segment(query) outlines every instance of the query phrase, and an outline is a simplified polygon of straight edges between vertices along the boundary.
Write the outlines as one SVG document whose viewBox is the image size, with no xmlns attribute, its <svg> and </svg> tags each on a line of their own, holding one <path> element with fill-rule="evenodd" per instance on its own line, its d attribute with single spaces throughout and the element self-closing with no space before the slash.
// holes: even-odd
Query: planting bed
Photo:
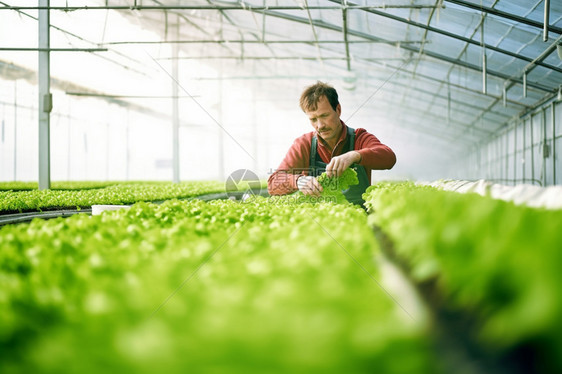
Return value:
<svg viewBox="0 0 562 374">
<path fill-rule="evenodd" d="M 127 210 L 107 212 L 99 216 L 78 215 L 46 221 L 34 220 L 31 224 L 11 225 L 0 229 L 0 356 L 0 371 L 5 372 L 98 372 L 105 368 L 122 371 L 147 372 L 162 370 L 169 372 L 371 372 L 375 369 L 385 373 L 434 372 L 438 370 L 423 323 L 412 319 L 378 286 L 379 271 L 373 259 L 378 247 L 368 225 L 365 210 L 348 204 L 287 204 L 256 196 L 243 203 L 227 200 L 206 202 L 172 200 L 161 204 L 137 203 Z"/>
<path fill-rule="evenodd" d="M 439 190 L 429 186 L 417 186 L 412 183 L 383 183 L 370 187 L 365 196 L 370 213 L 369 222 L 392 244 L 385 246 L 389 255 L 404 268 L 412 281 L 418 285 L 437 314 L 445 318 L 446 328 L 451 328 L 474 353 L 477 358 L 493 362 L 506 372 L 562 372 L 562 366 L 562 294 L 560 290 L 562 279 L 562 210 L 550 210 L 527 207 L 470 193 L 464 194 Z"/>
<path fill-rule="evenodd" d="M 0 372 L 147 372 L 259 373 L 263 372 L 404 373 L 532 373 L 560 371 L 562 298 L 558 290 L 562 260 L 561 211 L 529 208 L 473 194 L 461 194 L 405 183 L 377 183 L 364 195 L 369 212 L 342 201 L 340 194 L 327 194 L 329 203 L 296 195 L 272 198 L 255 196 L 243 201 L 220 200 L 174 199 L 158 204 L 139 202 L 124 210 L 104 212 L 97 217 L 82 213 L 63 218 L 0 227 Z M 409 305 L 383 276 L 383 255 L 397 263 L 425 301 L 429 313 L 412 313 Z M 156 200 L 180 190 L 130 185 L 126 196 L 118 188 L 113 203 L 127 203 L 136 198 Z M 208 189 L 194 184 L 182 191 L 198 195 L 215 192 L 213 184 Z"/>
</svg>

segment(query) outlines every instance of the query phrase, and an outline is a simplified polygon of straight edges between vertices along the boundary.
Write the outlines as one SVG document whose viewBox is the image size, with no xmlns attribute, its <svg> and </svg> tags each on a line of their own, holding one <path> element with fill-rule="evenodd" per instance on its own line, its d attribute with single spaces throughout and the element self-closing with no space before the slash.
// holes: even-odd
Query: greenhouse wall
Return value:
<svg viewBox="0 0 562 374">
<path fill-rule="evenodd" d="M 147 113 L 93 97 L 77 97 L 69 95 L 59 89 L 52 88 L 54 106 L 51 116 L 50 129 L 51 180 L 170 180 L 172 172 L 171 149 L 171 120 L 165 117 L 170 102 L 159 100 L 157 108 L 162 115 Z M 0 78 L 0 181 L 36 181 L 38 173 L 37 85 L 24 80 L 5 80 Z M 227 158 L 219 175 L 219 152 L 207 152 L 206 168 L 198 167 L 199 163 L 194 161 L 207 149 L 218 149 L 218 137 L 223 134 L 225 153 L 229 154 L 242 153 L 239 146 L 223 133 L 223 129 L 201 116 L 195 117 L 196 104 L 183 100 L 181 106 L 182 122 L 179 133 L 181 149 L 181 178 L 189 180 L 208 180 L 223 179 L 225 175 L 241 167 Z M 254 139 L 265 136 L 262 131 L 244 137 L 236 131 L 237 122 L 232 122 L 231 118 L 241 121 L 246 119 L 239 116 L 231 116 L 223 120 L 224 127 L 250 151 L 265 154 L 267 149 L 256 149 Z M 256 165 L 247 162 L 242 166 L 257 169 Z M 254 157 L 263 163 L 268 157 Z M 259 165 L 265 171 L 267 165 Z M 225 113 L 230 113 L 228 108 L 224 108 Z"/>
<path fill-rule="evenodd" d="M 511 121 L 507 126 L 488 142 L 477 147 L 456 167 L 455 178 L 472 180 L 483 179 L 503 184 L 512 185 L 524 183 L 541 186 L 558 185 L 562 184 L 562 102 L 554 101 L 537 109 L 521 118 Z"/>
<path fill-rule="evenodd" d="M 60 90 L 52 89 L 55 106 L 51 114 L 50 133 L 51 155 L 51 179 L 56 180 L 125 180 L 142 179 L 147 174 L 152 175 L 153 179 L 166 179 L 169 173 L 164 169 L 158 167 L 156 160 L 168 158 L 164 146 L 159 145 L 169 143 L 170 132 L 152 130 L 167 128 L 168 122 L 109 102 L 92 98 L 72 98 Z M 22 80 L 10 81 L 0 80 L 0 160 L 0 181 L 32 181 L 37 179 L 38 165 L 37 86 Z M 153 131 L 150 142 L 145 141 L 142 133 Z"/>
</svg>

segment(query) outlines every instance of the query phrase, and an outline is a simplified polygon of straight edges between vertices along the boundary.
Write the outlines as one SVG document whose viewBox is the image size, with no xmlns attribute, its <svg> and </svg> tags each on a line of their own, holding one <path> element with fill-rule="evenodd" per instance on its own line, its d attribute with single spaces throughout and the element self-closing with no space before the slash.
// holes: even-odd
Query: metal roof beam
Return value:
<svg viewBox="0 0 562 374">
<path fill-rule="evenodd" d="M 428 32 L 427 28 L 424 32 L 422 39 L 422 43 L 419 50 L 418 54 L 418 58 L 415 60 L 415 64 L 412 70 L 412 78 L 416 75 L 417 69 L 422 58 L 422 53 L 424 49 L 427 39 Z M 413 83 L 413 79 L 410 82 L 407 88 L 403 91 L 402 96 L 401 103 L 403 103 L 410 92 L 411 87 Z M 435 9 L 431 9 L 428 19 L 427 24 L 429 26 L 433 17 L 435 13 Z M 439 0 L 437 0 L 436 4 L 439 4 Z"/>
<path fill-rule="evenodd" d="M 445 81 L 429 76 L 417 73 L 416 76 L 424 79 L 432 81 L 452 87 L 466 91 L 472 93 L 500 100 L 503 98 L 489 93 L 483 94 L 481 90 L 471 89 L 471 88 L 454 83 Z M 510 103 L 524 108 L 529 107 L 525 104 L 511 99 L 507 99 L 507 103 Z"/>
<path fill-rule="evenodd" d="M 461 60 L 442 55 L 434 52 L 424 51 L 423 53 L 427 56 L 475 71 L 481 72 L 481 68 L 480 66 L 468 63 Z M 304 18 L 277 12 L 268 11 L 264 11 L 266 14 L 271 16 L 305 24 L 309 24 L 309 20 Z M 348 30 L 348 34 L 359 37 L 367 40 L 371 40 L 392 45 L 396 43 L 367 34 L 358 31 Z M 503 73 L 487 69 L 488 75 L 507 80 L 509 79 L 522 84 L 522 79 L 515 79 Z M 341 32 L 342 28 L 338 26 L 321 21 L 315 20 L 314 22 L 315 26 L 335 31 Z M 533 82 L 527 82 L 527 87 L 532 87 L 545 92 L 552 92 L 553 88 L 543 86 L 543 85 Z M 416 53 L 420 53 L 420 49 L 409 45 L 404 45 L 400 44 L 400 48 Z M 256 11 L 261 13 L 261 11 Z"/>
<path fill-rule="evenodd" d="M 477 46 L 482 46 L 481 43 L 472 39 L 443 30 L 421 23 L 402 18 L 388 13 L 376 10 L 369 9 L 363 11 L 390 19 L 413 26 L 458 40 Z M 528 62 L 534 61 L 530 58 L 489 44 L 484 44 L 484 48 Z M 557 67 L 552 65 L 546 64 L 541 61 L 539 65 L 558 72 L 562 73 L 562 68 Z M 340 0 L 329 0 L 336 3 L 340 3 Z"/>
<path fill-rule="evenodd" d="M 227 56 L 215 56 L 208 55 L 204 56 L 186 56 L 178 57 L 179 60 L 217 59 L 234 60 L 318 60 L 318 57 L 312 56 L 244 56 L 244 57 L 235 55 Z M 398 60 L 403 61 L 403 58 L 384 58 L 356 58 L 359 60 L 374 62 L 377 61 L 387 61 Z M 346 61 L 347 57 L 333 57 L 322 57 L 322 60 L 331 60 Z M 175 59 L 172 57 L 163 57 L 159 58 L 156 58 L 156 60 L 168 60 Z"/>
<path fill-rule="evenodd" d="M 398 40 L 394 41 L 386 40 L 348 40 L 347 42 L 344 40 L 281 40 L 251 40 L 235 39 L 231 40 L 225 39 L 216 40 L 212 39 L 206 40 L 181 40 L 147 41 L 119 41 L 100 43 L 100 45 L 111 45 L 134 44 L 230 44 L 240 44 L 238 43 L 247 44 L 308 44 L 312 45 L 317 44 L 343 44 L 345 43 L 352 44 L 418 44 L 422 41 L 402 41 Z"/>
<path fill-rule="evenodd" d="M 221 11 L 240 10 L 244 11 L 283 10 L 301 10 L 305 9 L 312 10 L 341 10 L 343 7 L 335 6 L 302 6 L 298 5 L 288 6 L 255 6 L 243 4 L 239 5 L 234 4 L 232 5 L 136 5 L 127 6 L 129 5 L 83 6 L 20 6 L 6 5 L 0 8 L 0 10 L 54 10 L 67 12 L 85 10 L 116 10 L 139 11 L 183 10 L 200 10 Z M 389 4 L 385 5 L 357 6 L 348 6 L 347 9 L 377 9 L 396 8 L 417 9 L 436 8 L 432 5 L 394 5 Z"/>
<path fill-rule="evenodd" d="M 523 69 L 523 76 L 529 73 L 537 66 L 537 62 L 544 60 L 547 57 L 556 49 L 558 44 L 562 41 L 562 35 L 560 35 L 550 46 L 545 49 L 542 53 Z M 477 117 L 475 119 L 469 128 L 474 127 L 479 120 L 495 105 L 500 101 L 497 99 L 490 104 L 488 108 L 484 111 Z M 509 90 L 515 83 L 516 75 L 511 78 L 507 78 L 510 83 L 506 86 L 506 90 Z M 546 96 L 549 98 L 554 97 L 555 93 L 551 92 L 549 93 L 551 94 Z"/>
<path fill-rule="evenodd" d="M 422 89 L 418 87 L 419 88 L 415 88 L 415 91 L 424 94 L 428 95 L 433 98 L 436 98 L 444 100 L 449 100 L 448 96 L 439 95 L 435 92 L 430 91 Z M 451 99 L 450 102 L 461 105 L 469 109 L 480 110 L 485 109 L 470 103 L 464 101 Z M 507 120 L 513 116 L 507 114 L 496 112 L 490 112 L 496 115 L 502 117 L 506 117 Z M 490 133 L 490 131 L 482 129 L 484 131 Z M 463 125 L 463 127 L 469 127 L 464 125 Z"/>
<path fill-rule="evenodd" d="M 458 121 L 451 122 L 454 126 L 447 125 L 447 122 L 445 117 L 439 114 L 433 113 L 428 113 L 421 117 L 425 119 L 429 119 L 432 124 L 437 124 L 440 130 L 446 133 L 453 131 L 456 133 L 454 134 L 447 134 L 453 137 L 462 130 L 468 130 L 469 125 L 463 123 Z M 420 121 L 419 105 L 411 105 L 406 102 L 401 106 L 400 111 L 402 114 L 406 110 L 417 118 L 416 122 L 418 126 L 423 123 L 427 123 L 428 121 Z M 492 131 L 485 129 L 473 129 L 477 131 L 470 135 L 473 136 L 475 141 L 489 136 L 492 132 Z M 376 101 L 390 105 L 396 104 L 396 102 L 383 95 L 381 97 L 376 99 Z M 381 88 L 380 86 L 372 83 L 368 83 L 368 86 L 373 88 L 373 90 Z M 420 98 L 414 97 L 414 100 L 424 101 Z M 399 85 L 398 83 L 386 83 L 391 84 Z M 437 128 L 429 126 L 434 130 Z M 466 142 L 471 142 L 468 138 Z M 424 93 L 432 94 L 426 91 Z"/>
<path fill-rule="evenodd" d="M 0 47 L 0 51 L 19 51 L 42 52 L 105 52 L 109 50 L 106 48 L 29 48 L 7 47 Z"/>
<path fill-rule="evenodd" d="M 347 70 L 349 71 L 351 70 L 350 55 L 349 47 L 348 32 L 347 14 L 347 10 L 346 8 L 342 8 L 343 26 L 343 36 L 345 44 L 345 48 L 347 64 Z"/>
<path fill-rule="evenodd" d="M 444 0 L 454 4 L 490 14 L 499 17 L 538 28 L 542 30 L 544 26 L 542 22 L 535 21 L 524 17 L 519 16 L 499 10 L 462 0 Z M 553 26 L 549 26 L 549 31 L 559 34 L 562 34 L 562 28 Z"/>
<path fill-rule="evenodd" d="M 124 64 L 107 57 L 102 54 L 93 54 L 97 57 L 103 59 L 119 66 L 122 68 L 132 71 L 141 75 L 147 75 L 145 73 L 133 68 L 129 65 Z M 83 38 L 69 31 L 56 26 L 51 23 L 50 28 L 57 30 L 64 34 L 72 37 L 92 45 L 97 45 L 99 44 Z M 111 52 L 116 54 L 129 60 L 135 63 L 139 62 L 127 55 L 117 51 L 111 50 Z M 16 11 L 19 15 L 27 17 L 32 19 L 38 22 L 38 17 L 34 16 L 22 11 Z M 0 9 L 4 9 L 5 7 L 9 6 L 7 3 L 0 1 L 0 5 L 4 5 L 4 7 L 0 7 Z"/>
<path fill-rule="evenodd" d="M 427 41 L 428 30 L 426 29 L 425 28 L 424 33 L 422 38 L 422 42 L 418 55 L 418 59 L 416 59 L 416 62 L 413 71 L 413 72 L 414 77 L 416 72 L 420 61 L 421 60 L 423 51 L 424 51 L 425 45 Z M 427 23 L 427 26 L 429 26 L 433 17 L 435 13 L 435 9 L 432 9 L 430 12 Z M 437 2 L 440 0 L 436 0 Z"/>
<path fill-rule="evenodd" d="M 309 22 L 312 31 L 319 60 L 321 64 L 323 64 L 321 51 L 320 48 L 318 41 L 319 41 L 318 36 L 315 29 L 313 20 L 311 15 L 309 6 L 307 0 L 303 0 L 306 9 L 307 15 Z"/>
<path fill-rule="evenodd" d="M 460 110 L 459 112 L 465 115 L 470 115 L 471 110 L 476 110 L 480 111 L 485 109 L 482 107 L 459 100 L 455 100 L 451 99 L 452 103 L 459 104 L 468 110 Z M 427 95 L 433 98 L 436 98 L 444 100 L 450 99 L 446 96 L 440 95 L 433 91 L 428 90 L 419 88 L 415 88 L 415 91 L 423 95 Z M 512 118 L 512 115 L 496 112 L 490 112 L 496 116 L 505 117 L 508 119 Z M 388 81 L 385 85 L 392 85 L 400 87 L 404 87 L 404 84 L 401 83 Z M 469 128 L 469 125 L 461 122 L 457 122 L 458 126 L 467 129 Z M 479 129 L 482 131 L 482 135 L 488 135 L 492 133 L 492 131 L 485 129 Z M 423 102 L 427 102 L 426 100 L 422 100 L 418 95 L 412 98 Z M 375 80 L 383 80 L 377 77 L 369 77 Z M 427 111 L 420 117 L 424 117 L 428 113 Z M 419 106 L 417 106 L 418 114 L 419 116 Z M 393 101 L 394 104 L 397 104 L 397 101 Z M 406 101 L 402 104 L 406 105 Z M 374 86 L 379 87 L 375 84 Z M 443 106 L 438 106 L 441 108 Z M 368 81 L 371 82 L 371 79 Z"/>
</svg>

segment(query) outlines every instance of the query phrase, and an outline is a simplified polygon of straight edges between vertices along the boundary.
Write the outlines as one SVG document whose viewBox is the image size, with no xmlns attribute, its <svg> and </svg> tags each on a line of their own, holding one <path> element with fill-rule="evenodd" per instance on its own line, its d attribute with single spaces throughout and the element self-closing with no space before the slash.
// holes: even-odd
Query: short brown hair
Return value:
<svg viewBox="0 0 562 374">
<path fill-rule="evenodd" d="M 315 84 L 308 87 L 304 90 L 300 98 L 299 104 L 301 108 L 304 112 L 316 110 L 317 108 L 318 102 L 322 96 L 325 96 L 328 100 L 332 108 L 335 110 L 339 104 L 337 91 L 331 86 L 323 82 L 317 81 Z"/>
</svg>

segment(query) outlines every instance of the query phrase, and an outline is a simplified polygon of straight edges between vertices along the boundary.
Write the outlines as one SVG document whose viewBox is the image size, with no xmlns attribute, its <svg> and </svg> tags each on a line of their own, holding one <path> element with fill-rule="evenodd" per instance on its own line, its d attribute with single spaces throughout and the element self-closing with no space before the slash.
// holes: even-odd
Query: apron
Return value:
<svg viewBox="0 0 562 374">
<path fill-rule="evenodd" d="M 342 191 L 347 200 L 352 203 L 359 205 L 363 205 L 364 201 L 362 195 L 370 184 L 365 167 L 354 164 L 349 167 L 354 169 L 357 173 L 359 184 L 352 186 L 346 190 Z M 323 162 L 317 153 L 317 146 L 318 140 L 315 134 L 311 141 L 310 166 L 311 176 L 317 177 L 323 173 L 326 169 L 327 164 Z M 355 130 L 349 127 L 347 129 L 347 149 L 344 153 L 354 150 Z"/>
</svg>

